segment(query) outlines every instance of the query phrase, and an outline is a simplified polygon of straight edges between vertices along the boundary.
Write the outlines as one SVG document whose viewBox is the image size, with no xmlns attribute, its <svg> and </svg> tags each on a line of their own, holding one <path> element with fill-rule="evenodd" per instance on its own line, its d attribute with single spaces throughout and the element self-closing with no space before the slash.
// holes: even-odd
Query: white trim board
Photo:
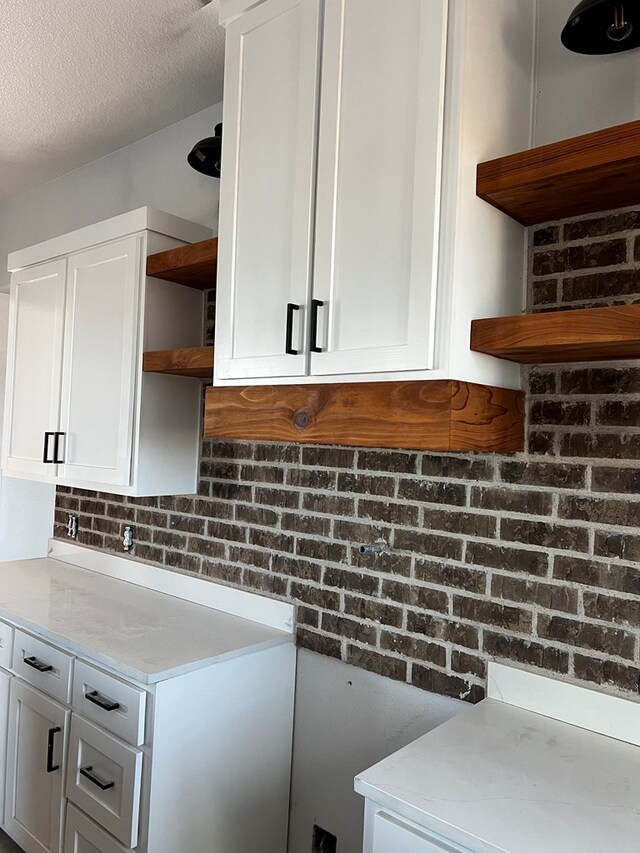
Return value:
<svg viewBox="0 0 640 853">
<path fill-rule="evenodd" d="M 292 634 L 294 630 L 295 606 L 243 590 L 225 586 L 196 576 L 190 576 L 137 561 L 133 558 L 109 554 L 69 542 L 50 539 L 48 553 L 50 558 L 178 598 Z"/>
<path fill-rule="evenodd" d="M 590 731 L 635 745 L 640 747 L 640 703 L 600 692 L 543 675 L 489 661 L 487 697 L 508 704 Z"/>
<path fill-rule="evenodd" d="M 76 230 L 63 235 L 11 253 L 8 257 L 8 271 L 13 272 L 60 256 L 69 254 L 139 232 L 148 231 L 159 233 L 186 243 L 192 243 L 207 239 L 213 235 L 211 229 L 153 208 L 143 207 Z"/>
</svg>

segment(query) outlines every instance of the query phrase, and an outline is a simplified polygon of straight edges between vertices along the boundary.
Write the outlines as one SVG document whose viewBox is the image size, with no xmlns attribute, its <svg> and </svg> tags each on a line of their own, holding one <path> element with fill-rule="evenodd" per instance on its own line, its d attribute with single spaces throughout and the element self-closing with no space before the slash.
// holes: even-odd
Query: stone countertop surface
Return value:
<svg viewBox="0 0 640 853">
<path fill-rule="evenodd" d="M 151 684 L 198 669 L 222 660 L 292 641 L 291 634 L 251 621 L 50 558 L 0 563 L 0 617 L 76 654 L 144 684 Z"/>
<path fill-rule="evenodd" d="M 363 796 L 474 853 L 638 853 L 640 849 L 640 747 L 610 738 L 489 698 L 467 712 L 463 713 L 356 777 L 356 790 Z"/>
</svg>

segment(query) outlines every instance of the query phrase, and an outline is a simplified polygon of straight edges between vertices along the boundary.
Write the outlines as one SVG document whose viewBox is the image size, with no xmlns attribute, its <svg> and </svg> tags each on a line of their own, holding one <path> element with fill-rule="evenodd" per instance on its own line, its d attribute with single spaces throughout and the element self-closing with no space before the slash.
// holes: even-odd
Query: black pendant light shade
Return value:
<svg viewBox="0 0 640 853">
<path fill-rule="evenodd" d="M 562 32 L 561 40 L 565 47 L 576 53 L 592 55 L 612 54 L 632 49 L 640 46 L 640 3 L 636 0 L 582 0 L 572 13 Z"/>
<path fill-rule="evenodd" d="M 199 141 L 194 147 L 187 157 L 187 161 L 192 168 L 199 172 L 208 176 L 220 178 L 222 143 L 222 133 L 223 125 L 220 123 L 215 126 L 214 136 L 205 138 Z"/>
</svg>

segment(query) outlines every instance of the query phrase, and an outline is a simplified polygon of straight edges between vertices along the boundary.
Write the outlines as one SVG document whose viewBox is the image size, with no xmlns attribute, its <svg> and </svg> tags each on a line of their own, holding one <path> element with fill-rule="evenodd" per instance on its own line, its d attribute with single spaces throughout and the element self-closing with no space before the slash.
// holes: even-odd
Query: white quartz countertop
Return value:
<svg viewBox="0 0 640 853">
<path fill-rule="evenodd" d="M 355 789 L 367 798 L 474 853 L 638 853 L 640 849 L 640 747 L 569 725 L 489 698 L 471 710 L 460 714 L 404 749 L 358 776 Z"/>
<path fill-rule="evenodd" d="M 144 684 L 152 684 L 238 655 L 291 641 L 291 634 L 251 621 L 50 558 L 0 563 L 0 618 L 10 621 L 83 657 L 91 659 Z"/>
</svg>

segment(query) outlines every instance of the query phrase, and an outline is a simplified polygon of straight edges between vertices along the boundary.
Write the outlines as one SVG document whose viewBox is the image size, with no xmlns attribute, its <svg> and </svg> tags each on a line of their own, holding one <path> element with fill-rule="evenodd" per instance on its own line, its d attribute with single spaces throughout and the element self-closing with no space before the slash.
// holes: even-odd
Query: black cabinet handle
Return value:
<svg viewBox="0 0 640 853">
<path fill-rule="evenodd" d="M 96 691 L 93 691 L 85 694 L 85 699 L 90 702 L 109 712 L 114 711 L 120 708 L 120 703 L 112 701 L 103 696 Z"/>
<path fill-rule="evenodd" d="M 23 662 L 27 665 L 33 668 L 42 673 L 50 672 L 53 670 L 53 666 L 45 663 L 41 661 L 34 656 L 23 658 Z"/>
<path fill-rule="evenodd" d="M 55 432 L 54 435 L 53 464 L 64 464 L 64 459 L 60 458 L 59 453 L 60 439 L 66 435 L 62 432 Z"/>
<path fill-rule="evenodd" d="M 45 432 L 44 435 L 43 464 L 53 464 L 53 460 L 48 458 L 49 456 L 49 446 L 50 438 L 56 434 L 53 432 Z"/>
<path fill-rule="evenodd" d="M 318 324 L 318 314 L 319 308 L 323 307 L 325 303 L 322 300 L 312 299 L 311 306 L 311 321 L 310 344 L 310 351 L 312 352 L 319 353 L 323 351 L 317 342 Z"/>
<path fill-rule="evenodd" d="M 103 791 L 111 789 L 115 786 L 115 782 L 111 781 L 104 781 L 97 776 L 93 771 L 93 766 L 88 766 L 85 768 L 80 768 L 79 773 Z"/>
<path fill-rule="evenodd" d="M 293 348 L 293 323 L 294 313 L 300 310 L 300 306 L 292 303 L 288 303 L 287 308 L 286 329 L 285 352 L 290 355 L 298 355 L 299 351 Z"/>
<path fill-rule="evenodd" d="M 49 729 L 48 735 L 47 756 L 46 772 L 50 773 L 60 769 L 60 765 L 53 765 L 53 755 L 55 743 L 55 735 L 61 731 L 61 727 L 56 727 Z"/>
</svg>

